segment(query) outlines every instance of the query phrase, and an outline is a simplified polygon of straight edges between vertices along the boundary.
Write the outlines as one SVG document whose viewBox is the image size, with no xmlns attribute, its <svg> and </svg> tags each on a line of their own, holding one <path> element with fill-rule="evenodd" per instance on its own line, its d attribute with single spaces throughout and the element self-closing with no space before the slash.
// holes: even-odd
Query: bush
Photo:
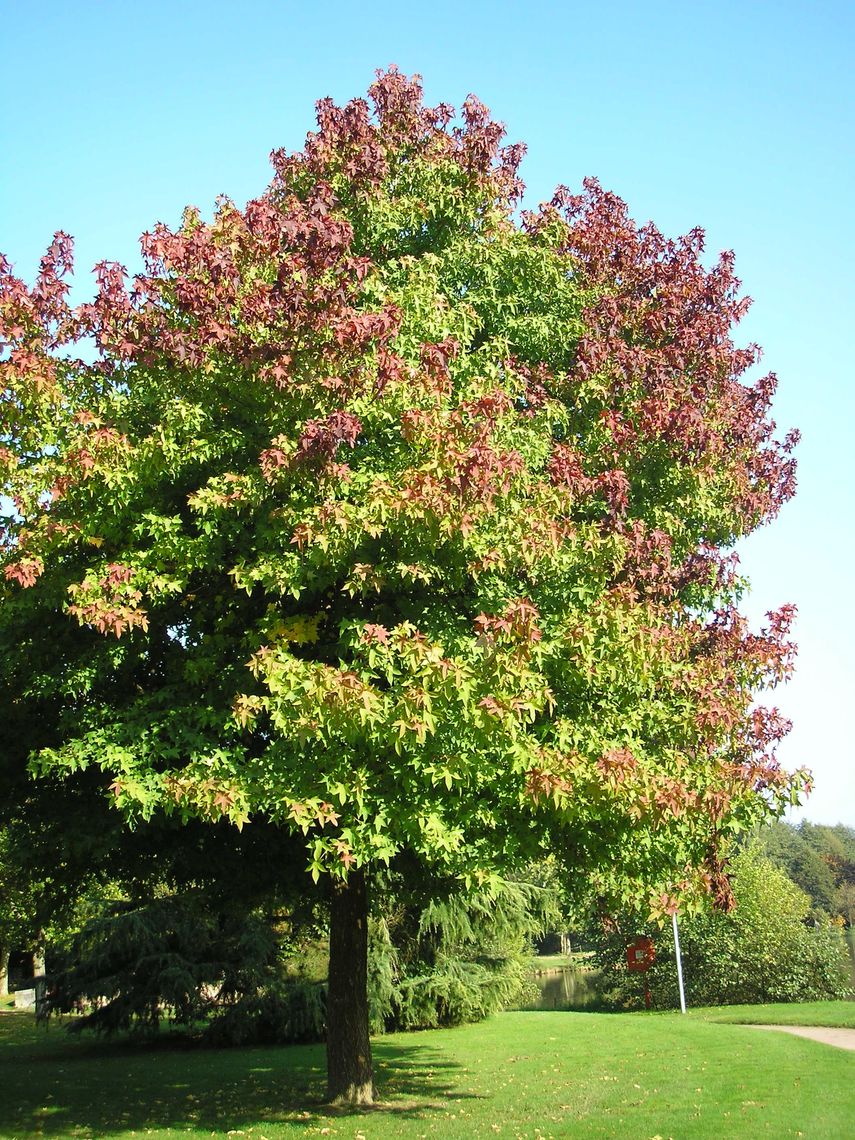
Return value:
<svg viewBox="0 0 855 1140">
<path fill-rule="evenodd" d="M 715 911 L 681 919 L 679 927 L 687 1002 L 694 1005 L 758 1003 L 835 999 L 850 996 L 848 955 L 841 925 L 830 920 L 806 922 L 812 906 L 809 897 L 753 845 L 732 859 L 731 874 L 736 905 L 730 913 Z M 655 1008 L 674 1008 L 679 1002 L 671 927 L 652 929 L 625 916 L 610 934 L 601 936 L 596 952 L 603 969 L 603 996 L 607 1003 L 617 1008 L 640 1008 L 643 1004 L 644 980 L 626 971 L 625 948 L 636 934 L 647 933 L 654 938 L 658 957 L 647 978 Z"/>
</svg>

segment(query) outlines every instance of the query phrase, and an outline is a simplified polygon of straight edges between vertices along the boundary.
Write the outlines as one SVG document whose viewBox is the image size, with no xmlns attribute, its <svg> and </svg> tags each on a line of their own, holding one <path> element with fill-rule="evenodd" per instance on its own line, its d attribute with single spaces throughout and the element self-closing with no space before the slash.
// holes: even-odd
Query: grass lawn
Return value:
<svg viewBox="0 0 855 1140">
<path fill-rule="evenodd" d="M 774 1024 L 804 1026 L 822 1026 L 855 1028 L 855 1001 L 818 1001 L 795 1004 L 740 1005 L 692 1010 L 689 1015 L 709 1021 L 743 1024 Z"/>
<path fill-rule="evenodd" d="M 590 967 L 590 960 L 593 956 L 589 951 L 580 953 L 544 955 L 534 956 L 532 960 L 532 972 L 539 973 L 554 970 L 560 970 L 572 968 L 581 968 Z"/>
<path fill-rule="evenodd" d="M 573 959 L 569 955 L 559 954 L 552 955 L 543 955 L 537 956 L 532 959 L 532 970 L 535 974 L 553 970 L 568 969 L 574 965 Z"/>
<path fill-rule="evenodd" d="M 850 1134 L 855 1112 L 855 1054 L 788 1035 L 764 1033 L 695 1016 L 509 1012 L 477 1026 L 379 1038 L 374 1045 L 383 1109 L 346 1115 L 323 1109 L 324 1052 L 319 1046 L 211 1051 L 162 1045 L 151 1049 L 68 1038 L 62 1028 L 37 1029 L 29 1013 L 0 1014 L 0 1137 L 11 1140 L 33 1137 L 151 1136 L 156 1138 L 245 1136 L 254 1140 L 325 1136 L 363 1140 L 387 1137 L 523 1137 L 538 1140 L 554 1137 L 682 1140 L 801 1136 L 834 1140 Z"/>
</svg>

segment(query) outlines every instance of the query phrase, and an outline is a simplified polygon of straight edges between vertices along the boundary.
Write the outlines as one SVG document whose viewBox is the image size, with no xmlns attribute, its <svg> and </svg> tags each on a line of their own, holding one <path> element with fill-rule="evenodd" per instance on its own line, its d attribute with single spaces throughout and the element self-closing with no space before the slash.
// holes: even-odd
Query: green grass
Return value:
<svg viewBox="0 0 855 1140">
<path fill-rule="evenodd" d="M 569 954 L 539 955 L 532 957 L 532 972 L 537 973 L 554 970 L 560 970 L 576 968 L 592 968 L 590 960 L 592 956 L 591 952 L 573 953 Z"/>
<path fill-rule="evenodd" d="M 804 1026 L 822 1026 L 855 1028 L 855 1001 L 818 1001 L 794 1004 L 740 1005 L 693 1010 L 690 1015 L 709 1021 L 744 1024 L 774 1024 Z"/>
<path fill-rule="evenodd" d="M 546 971 L 566 969 L 571 968 L 574 964 L 571 956 L 562 954 L 555 954 L 553 955 L 541 955 L 537 956 L 532 959 L 532 971 L 536 973 L 541 973 Z"/>
<path fill-rule="evenodd" d="M 673 1014 L 612 1015 L 548 1012 L 508 1013 L 473 1027 L 379 1038 L 374 1045 L 383 1108 L 359 1114 L 334 1113 L 322 1107 L 324 1056 L 322 1046 L 206 1051 L 162 1043 L 154 1049 L 70 1039 L 61 1028 L 37 1029 L 29 1014 L 0 1014 L 0 1065 L 4 1091 L 0 1101 L 0 1137 L 11 1140 L 33 1137 L 154 1137 L 158 1140 L 234 1135 L 260 1140 L 325 1136 L 344 1138 L 425 1137 L 592 1138 L 710 1140 L 797 1136 L 833 1140 L 849 1134 L 855 1111 L 853 1054 L 789 1035 L 760 1033 L 741 1026 Z"/>
</svg>

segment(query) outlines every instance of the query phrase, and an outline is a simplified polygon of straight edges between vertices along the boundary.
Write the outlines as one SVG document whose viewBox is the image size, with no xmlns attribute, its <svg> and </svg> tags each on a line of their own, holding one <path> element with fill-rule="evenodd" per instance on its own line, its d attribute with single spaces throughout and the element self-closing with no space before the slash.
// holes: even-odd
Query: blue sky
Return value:
<svg viewBox="0 0 855 1140">
<path fill-rule="evenodd" d="M 773 698 L 796 725 L 780 756 L 789 768 L 806 764 L 815 770 L 816 789 L 804 812 L 813 821 L 855 825 L 855 767 L 849 718 L 855 708 L 852 487 L 855 426 L 853 367 L 853 184 L 855 5 L 844 2 L 588 3 L 434 2 L 429 5 L 267 2 L 78 0 L 61 3 L 0 0 L 4 47 L 0 87 L 0 248 L 28 279 L 57 227 L 76 237 L 79 301 L 89 294 L 89 268 L 102 257 L 135 265 L 138 235 L 159 219 L 175 224 L 187 202 L 208 210 L 219 192 L 242 202 L 267 185 L 271 148 L 298 149 L 313 123 L 314 100 L 329 94 L 339 101 L 364 93 L 376 68 L 394 64 L 423 76 L 428 100 L 456 103 L 474 91 L 530 150 L 523 167 L 530 205 L 548 196 L 559 181 L 575 189 L 590 174 L 625 198 L 639 223 L 650 219 L 672 236 L 699 224 L 707 230 L 709 255 L 731 247 L 746 290 L 756 300 L 738 338 L 765 346 L 764 367 L 781 378 L 775 414 L 782 428 L 801 427 L 799 494 L 776 522 L 748 540 L 740 552 L 755 589 L 747 607 L 754 618 L 788 600 L 799 605 L 797 678 Z"/>
</svg>

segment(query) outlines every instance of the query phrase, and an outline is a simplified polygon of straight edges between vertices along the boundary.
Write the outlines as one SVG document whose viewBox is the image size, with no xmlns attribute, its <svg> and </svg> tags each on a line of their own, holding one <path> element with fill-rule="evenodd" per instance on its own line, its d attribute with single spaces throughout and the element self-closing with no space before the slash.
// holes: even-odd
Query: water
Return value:
<svg viewBox="0 0 855 1140">
<path fill-rule="evenodd" d="M 600 976 L 598 971 L 570 966 L 551 970 L 547 972 L 535 975 L 534 979 L 541 993 L 536 1001 L 526 1003 L 521 1008 L 529 1010 L 590 1010 L 601 1006 L 597 985 Z"/>
</svg>

